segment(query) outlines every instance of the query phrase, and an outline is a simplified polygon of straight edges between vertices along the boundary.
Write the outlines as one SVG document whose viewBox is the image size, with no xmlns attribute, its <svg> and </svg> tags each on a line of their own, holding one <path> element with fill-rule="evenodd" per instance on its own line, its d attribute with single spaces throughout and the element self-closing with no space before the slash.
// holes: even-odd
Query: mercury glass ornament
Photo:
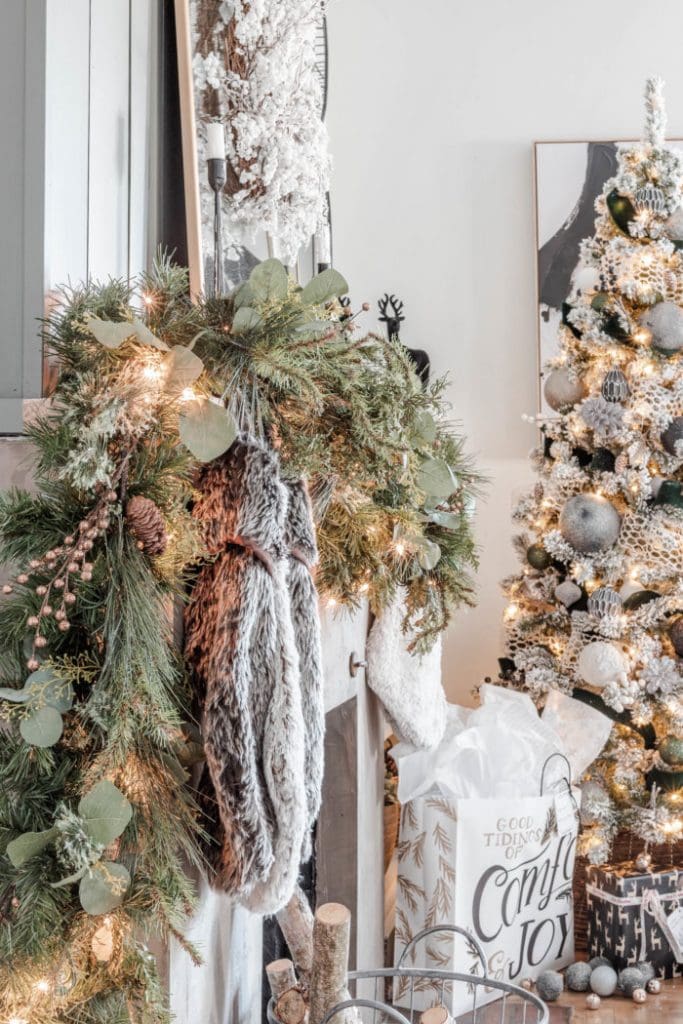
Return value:
<svg viewBox="0 0 683 1024">
<path fill-rule="evenodd" d="M 588 612 L 595 617 L 602 619 L 616 616 L 620 612 L 623 603 L 620 595 L 610 587 L 600 587 L 591 593 L 588 599 Z"/>
<path fill-rule="evenodd" d="M 602 388 L 602 396 L 607 402 L 617 403 L 625 401 L 628 397 L 630 393 L 626 376 L 621 370 L 616 368 L 608 371 L 603 381 Z"/>
<path fill-rule="evenodd" d="M 636 856 L 634 863 L 637 870 L 644 873 L 649 872 L 652 866 L 652 857 L 650 853 L 644 850 Z"/>
<path fill-rule="evenodd" d="M 637 1004 L 641 1004 L 645 1003 L 647 999 L 647 994 L 644 988 L 638 988 L 633 991 L 632 996 L 633 1002 Z"/>
<path fill-rule="evenodd" d="M 585 386 L 581 380 L 566 367 L 561 367 L 552 371 L 545 380 L 544 387 L 544 394 L 546 401 L 551 408 L 558 412 L 567 412 L 586 395 Z"/>
<path fill-rule="evenodd" d="M 608 500 L 598 495 L 587 493 L 576 495 L 568 500 L 561 513 L 559 521 L 559 528 L 565 540 L 578 552 L 589 553 L 604 551 L 611 547 L 618 539 L 621 526 L 621 519 L 618 512 Z"/>
<path fill-rule="evenodd" d="M 667 765 L 674 766 L 683 765 L 683 737 L 679 737 L 674 735 L 669 735 L 663 739 L 658 748 L 659 756 Z"/>
<path fill-rule="evenodd" d="M 663 190 L 653 185 L 649 184 L 636 189 L 634 196 L 634 204 L 637 211 L 645 211 L 659 215 L 663 215 L 666 211 L 665 197 Z"/>
<path fill-rule="evenodd" d="M 651 331 L 652 337 L 652 345 L 664 354 L 671 354 L 683 348 L 683 310 L 675 302 L 659 302 L 640 317 L 640 323 Z"/>
<path fill-rule="evenodd" d="M 594 1011 L 599 1009 L 601 1004 L 601 999 L 599 995 L 591 992 L 586 998 L 586 1006 L 588 1010 Z"/>
<path fill-rule="evenodd" d="M 678 455 L 677 448 L 677 442 L 683 441 L 683 417 L 675 417 L 669 424 L 665 431 L 661 433 L 661 441 L 664 448 L 667 452 L 673 456 Z"/>
<path fill-rule="evenodd" d="M 648 993 L 655 994 L 659 994 L 661 991 L 661 981 L 657 978 L 651 978 L 646 984 L 646 989 Z"/>
</svg>

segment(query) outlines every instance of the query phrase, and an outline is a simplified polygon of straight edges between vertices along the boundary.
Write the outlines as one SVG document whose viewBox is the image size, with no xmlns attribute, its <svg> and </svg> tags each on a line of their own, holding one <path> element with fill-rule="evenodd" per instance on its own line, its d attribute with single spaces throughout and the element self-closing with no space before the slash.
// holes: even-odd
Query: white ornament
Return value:
<svg viewBox="0 0 683 1024">
<path fill-rule="evenodd" d="M 590 986 L 594 993 L 602 997 L 608 997 L 612 995 L 616 989 L 618 979 L 617 972 L 610 966 L 602 965 L 595 968 L 592 973 L 590 980 Z"/>
<path fill-rule="evenodd" d="M 683 310 L 675 302 L 658 302 L 640 317 L 640 323 L 649 328 L 652 333 L 652 345 L 664 353 L 672 353 L 683 348 Z"/>
<path fill-rule="evenodd" d="M 586 1006 L 588 1010 L 594 1011 L 599 1009 L 601 1004 L 601 999 L 599 995 L 595 993 L 591 993 L 586 996 Z"/>
<path fill-rule="evenodd" d="M 578 660 L 577 667 L 578 675 L 587 683 L 597 688 L 602 688 L 611 683 L 625 683 L 627 663 L 624 654 L 612 644 L 605 641 L 593 641 L 585 646 L 582 650 Z"/>
</svg>

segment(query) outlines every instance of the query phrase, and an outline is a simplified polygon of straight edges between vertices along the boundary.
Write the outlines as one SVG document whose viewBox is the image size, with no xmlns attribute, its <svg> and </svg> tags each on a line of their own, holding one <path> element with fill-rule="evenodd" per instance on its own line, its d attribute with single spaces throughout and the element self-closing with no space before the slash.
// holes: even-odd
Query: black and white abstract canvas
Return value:
<svg viewBox="0 0 683 1024">
<path fill-rule="evenodd" d="M 558 329 L 561 317 L 561 305 L 582 289 L 593 287 L 593 273 L 582 266 L 579 257 L 580 240 L 593 235 L 595 215 L 594 204 L 606 181 L 615 174 L 619 148 L 633 145 L 635 141 L 618 141 L 537 142 L 534 156 L 536 193 L 537 261 L 539 365 L 541 369 L 558 351 Z M 548 411 L 540 391 L 541 411 Z M 672 144 L 683 147 L 683 142 L 674 139 Z"/>
</svg>

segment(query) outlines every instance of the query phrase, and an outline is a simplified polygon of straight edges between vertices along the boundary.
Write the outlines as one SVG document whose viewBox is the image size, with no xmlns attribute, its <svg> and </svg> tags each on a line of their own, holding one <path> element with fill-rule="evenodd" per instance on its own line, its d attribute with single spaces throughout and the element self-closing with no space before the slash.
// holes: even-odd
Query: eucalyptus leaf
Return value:
<svg viewBox="0 0 683 1024">
<path fill-rule="evenodd" d="M 234 308 L 237 310 L 245 306 L 251 306 L 256 300 L 255 296 L 248 281 L 245 281 L 237 287 L 233 294 L 233 300 Z"/>
<path fill-rule="evenodd" d="M 83 820 L 86 832 L 93 840 L 106 846 L 120 836 L 132 818 L 132 807 L 123 793 L 110 780 L 101 780 L 79 802 L 78 813 Z"/>
<path fill-rule="evenodd" d="M 264 303 L 270 301 L 280 301 L 286 298 L 288 290 L 288 276 L 284 266 L 278 259 L 273 258 L 264 261 L 257 265 L 252 271 L 249 279 L 249 283 L 253 297 L 257 302 Z"/>
<path fill-rule="evenodd" d="M 80 880 L 90 868 L 86 865 L 71 875 L 66 877 L 55 883 L 51 883 L 50 887 L 55 889 L 60 888 L 64 888 Z"/>
<path fill-rule="evenodd" d="M 62 713 L 70 710 L 73 705 L 73 692 L 71 683 L 58 675 L 50 666 L 36 670 L 30 675 L 26 681 L 24 688 L 28 696 L 29 703 L 41 706 L 49 706 Z"/>
<path fill-rule="evenodd" d="M 135 329 L 133 324 L 127 321 L 121 322 L 104 321 L 93 315 L 87 318 L 87 327 L 99 343 L 110 349 L 117 349 L 129 338 L 135 335 Z"/>
<path fill-rule="evenodd" d="M 236 311 L 232 325 L 233 333 L 241 333 L 258 327 L 262 322 L 261 317 L 257 311 L 251 307 L 243 306 Z"/>
<path fill-rule="evenodd" d="M 319 305 L 335 297 L 341 296 L 347 293 L 349 289 L 348 284 L 342 275 L 333 268 L 328 268 L 317 275 L 302 289 L 301 296 L 302 302 L 308 305 Z"/>
<path fill-rule="evenodd" d="M 415 435 L 417 439 L 427 444 L 431 443 L 436 439 L 437 431 L 437 425 L 435 420 L 431 413 L 427 410 L 423 409 L 418 412 L 415 421 Z"/>
<path fill-rule="evenodd" d="M 63 723 L 61 714 L 55 707 L 46 706 L 38 709 L 29 716 L 21 721 L 19 727 L 22 738 L 30 745 L 45 748 L 55 745 L 61 737 L 63 730 Z"/>
<path fill-rule="evenodd" d="M 418 562 L 423 569 L 427 571 L 433 569 L 438 563 L 441 557 L 441 549 L 437 543 L 425 539 L 420 546 L 417 553 Z"/>
<path fill-rule="evenodd" d="M 453 530 L 457 530 L 461 524 L 461 519 L 459 515 L 453 512 L 437 510 L 431 510 L 428 514 L 431 522 L 446 529 Z"/>
<path fill-rule="evenodd" d="M 4 687 L 0 687 L 0 699 L 16 703 L 24 703 L 29 700 L 30 694 L 26 691 L 25 687 L 20 689 L 16 689 Z"/>
<path fill-rule="evenodd" d="M 130 875 L 125 866 L 109 861 L 102 861 L 92 867 L 81 880 L 79 888 L 79 896 L 81 904 L 86 913 L 95 916 L 108 913 L 120 905 L 131 881 Z"/>
<path fill-rule="evenodd" d="M 416 480 L 417 486 L 429 496 L 437 498 L 446 498 L 457 490 L 458 483 L 448 464 L 443 459 L 431 458 L 424 461 L 419 468 Z"/>
<path fill-rule="evenodd" d="M 181 391 L 192 384 L 202 374 L 204 367 L 202 360 L 191 350 L 185 346 L 175 345 L 170 351 L 168 358 L 168 368 L 167 387 L 171 390 Z"/>
<path fill-rule="evenodd" d="M 226 451 L 235 439 L 237 432 L 233 419 L 224 408 L 204 398 L 199 398 L 188 404 L 186 413 L 179 416 L 179 430 L 180 438 L 193 455 L 200 461 L 209 462 Z"/>
<path fill-rule="evenodd" d="M 298 339 L 307 340 L 320 338 L 327 334 L 332 330 L 333 326 L 330 321 L 320 320 L 311 320 L 296 328 L 296 334 Z"/>
<path fill-rule="evenodd" d="M 14 839 L 7 845 L 6 852 L 13 866 L 18 869 L 27 861 L 42 851 L 56 836 L 58 830 L 54 828 L 38 832 L 26 832 Z"/>
<path fill-rule="evenodd" d="M 140 343 L 148 345 L 160 351 L 168 351 L 169 347 L 167 343 L 153 334 L 145 324 L 138 319 L 133 319 L 134 335 Z"/>
</svg>

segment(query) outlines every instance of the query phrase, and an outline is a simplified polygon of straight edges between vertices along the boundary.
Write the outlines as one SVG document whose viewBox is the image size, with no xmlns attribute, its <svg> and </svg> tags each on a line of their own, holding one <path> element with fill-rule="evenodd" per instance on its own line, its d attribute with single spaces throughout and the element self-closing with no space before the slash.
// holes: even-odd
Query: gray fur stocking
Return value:
<svg viewBox="0 0 683 1024">
<path fill-rule="evenodd" d="M 287 510 L 308 509 L 305 488 L 296 485 L 289 490 L 279 480 L 277 455 L 251 439 L 240 438 L 224 456 L 203 468 L 196 514 L 204 524 L 207 543 L 214 560 L 202 568 L 186 613 L 186 654 L 203 700 L 202 724 L 207 763 L 202 789 L 205 804 L 215 799 L 216 843 L 211 852 L 215 883 L 258 913 L 274 913 L 287 902 L 296 883 L 302 850 L 319 806 L 322 747 L 322 680 L 316 598 L 310 573 L 297 554 L 294 573 L 288 547 L 293 545 Z M 296 514 L 294 535 L 301 538 L 308 565 L 315 559 L 314 535 L 301 530 Z M 304 687 L 297 642 L 303 639 Z M 306 598 L 313 610 L 303 608 Z"/>
</svg>

